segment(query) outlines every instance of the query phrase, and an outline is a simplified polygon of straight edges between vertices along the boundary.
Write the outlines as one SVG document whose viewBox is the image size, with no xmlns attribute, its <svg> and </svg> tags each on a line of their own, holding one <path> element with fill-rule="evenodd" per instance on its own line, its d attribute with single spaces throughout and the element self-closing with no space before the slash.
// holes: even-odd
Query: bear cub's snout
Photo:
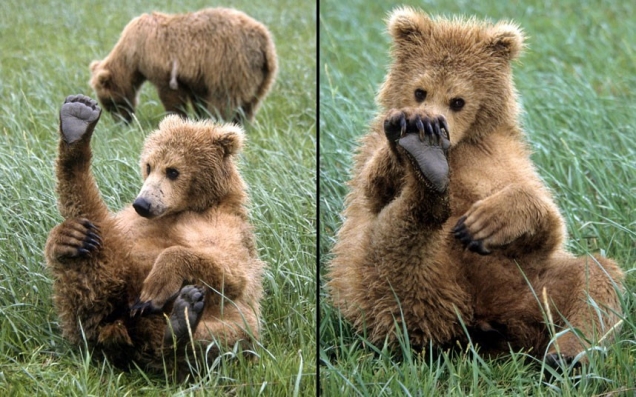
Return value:
<svg viewBox="0 0 636 397">
<path fill-rule="evenodd" d="M 132 205 L 136 212 L 141 216 L 145 218 L 149 218 L 151 214 L 150 207 L 151 209 L 151 203 L 146 199 L 142 197 L 137 197 L 139 198 L 136 198 Z"/>
</svg>

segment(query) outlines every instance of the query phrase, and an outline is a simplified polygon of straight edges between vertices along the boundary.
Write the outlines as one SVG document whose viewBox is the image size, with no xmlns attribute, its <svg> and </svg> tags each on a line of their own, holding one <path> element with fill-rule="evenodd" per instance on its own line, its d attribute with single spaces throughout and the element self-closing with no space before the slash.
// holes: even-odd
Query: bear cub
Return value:
<svg viewBox="0 0 636 397">
<path fill-rule="evenodd" d="M 253 230 L 248 218 L 246 186 L 239 173 L 235 158 L 243 143 L 243 131 L 239 126 L 208 121 L 191 122 L 174 115 L 165 118 L 145 142 L 140 162 L 144 183 L 134 203 L 117 213 L 111 213 L 102 199 L 91 170 L 91 138 L 102 111 L 93 99 L 79 95 L 67 98 L 60 111 L 60 136 L 56 166 L 58 206 L 64 221 L 50 232 L 45 249 L 46 262 L 54 277 L 53 296 L 64 336 L 74 345 L 88 347 L 124 369 L 134 363 L 147 370 L 160 371 L 167 369 L 181 375 L 189 370 L 185 360 L 212 358 L 222 349 L 239 343 L 248 349 L 258 337 L 264 263 L 258 257 Z M 187 357 L 192 353 L 191 342 L 198 348 L 196 357 Z"/>
<path fill-rule="evenodd" d="M 355 157 L 351 188 L 345 203 L 344 218 L 328 269 L 328 287 L 333 303 L 360 333 L 364 333 L 372 343 L 399 345 L 398 333 L 406 328 L 412 348 L 425 349 L 430 345 L 445 347 L 468 342 L 468 336 L 486 356 L 524 349 L 554 365 L 571 361 L 594 342 L 611 340 L 621 315 L 619 296 L 623 274 L 614 261 L 600 256 L 576 257 L 565 249 L 565 223 L 547 187 L 543 183 L 530 158 L 530 150 L 520 126 L 517 95 L 513 84 L 511 64 L 523 50 L 524 35 L 515 24 L 503 22 L 494 24 L 474 19 L 436 19 L 411 8 L 399 8 L 390 15 L 388 26 L 392 41 L 390 69 L 378 94 L 379 111 Z M 570 329 L 554 339 L 552 333 Z M 581 337 L 569 328 L 580 329 Z"/>
</svg>

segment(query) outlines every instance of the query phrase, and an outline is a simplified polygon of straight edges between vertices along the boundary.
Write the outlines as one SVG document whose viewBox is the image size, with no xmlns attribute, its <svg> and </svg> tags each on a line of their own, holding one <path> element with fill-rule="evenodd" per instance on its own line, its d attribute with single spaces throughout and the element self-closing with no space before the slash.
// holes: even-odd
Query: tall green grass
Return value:
<svg viewBox="0 0 636 397">
<path fill-rule="evenodd" d="M 633 395 L 636 391 L 636 318 L 634 311 L 636 244 L 636 47 L 636 4 L 619 1 L 524 1 L 520 2 L 478 1 L 343 1 L 323 0 L 319 12 L 320 44 L 319 75 L 320 113 L 319 254 L 321 271 L 329 260 L 336 233 L 342 222 L 340 217 L 352 163 L 352 154 L 376 110 L 374 98 L 389 63 L 385 16 L 396 5 L 409 4 L 433 14 L 454 15 L 472 15 L 493 20 L 511 19 L 520 24 L 528 36 L 528 50 L 514 69 L 516 85 L 522 99 L 524 128 L 534 151 L 533 159 L 546 183 L 553 191 L 566 220 L 570 237 L 569 248 L 579 256 L 598 251 L 617 260 L 628 275 L 623 303 L 624 315 L 623 329 L 615 343 L 590 356 L 592 361 L 579 372 L 569 370 L 545 376 L 539 363 L 519 353 L 489 361 L 469 352 L 419 356 L 404 347 L 402 360 L 395 360 L 388 349 L 369 346 L 364 337 L 355 335 L 347 322 L 330 306 L 325 291 L 320 296 L 321 323 L 320 332 L 321 388 L 325 395 L 360 395 L 377 396 L 400 395 L 570 395 Z"/>
<path fill-rule="evenodd" d="M 315 395 L 316 239 L 316 157 L 316 4 L 312 1 L 275 0 L 264 3 L 241 0 L 225 3 L 217 1 L 163 1 L 117 0 L 101 2 L 10 0 L 2 1 L 0 20 L 0 203 L 0 395 L 166 395 L 170 394 Z M 115 44 L 123 27 L 134 17 L 154 10 L 172 13 L 191 11 L 210 6 L 230 6 L 243 10 L 269 27 L 276 43 L 280 66 L 277 82 L 247 132 L 248 141 L 241 159 L 241 170 L 250 187 L 252 218 L 257 233 L 260 256 L 270 265 L 265 278 L 262 343 L 255 349 L 260 358 L 255 364 L 239 358 L 215 362 L 207 376 L 191 384 L 179 385 L 138 371 L 124 372 L 92 359 L 85 351 L 74 349 L 61 337 L 51 299 L 51 277 L 44 267 L 43 248 L 49 230 L 62 220 L 57 211 L 53 167 L 56 154 L 58 113 L 65 96 L 80 93 L 95 97 L 88 84 L 90 61 L 104 58 Z M 146 84 L 141 92 L 136 122 L 126 127 L 104 114 L 93 137 L 94 159 L 93 169 L 103 195 L 111 209 L 117 210 L 134 199 L 141 184 L 137 162 L 144 137 L 157 126 L 164 113 L 153 86 Z"/>
</svg>

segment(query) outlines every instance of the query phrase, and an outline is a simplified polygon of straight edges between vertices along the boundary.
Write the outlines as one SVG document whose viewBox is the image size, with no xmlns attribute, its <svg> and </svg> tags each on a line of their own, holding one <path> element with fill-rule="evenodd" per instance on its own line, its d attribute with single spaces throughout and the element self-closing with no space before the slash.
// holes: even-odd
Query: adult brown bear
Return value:
<svg viewBox="0 0 636 397">
<path fill-rule="evenodd" d="M 147 80 L 155 86 L 166 111 L 184 115 L 189 101 L 200 118 L 209 115 L 228 121 L 252 121 L 261 102 L 271 89 L 277 73 L 277 58 L 274 44 L 269 30 L 262 24 L 240 11 L 226 8 L 209 8 L 197 12 L 171 15 L 156 12 L 142 15 L 132 20 L 124 29 L 119 40 L 111 52 L 104 60 L 90 63 L 91 77 L 90 84 L 94 89 L 102 106 L 108 111 L 118 115 L 130 122 L 137 103 L 137 94 L 141 85 Z"/>
</svg>

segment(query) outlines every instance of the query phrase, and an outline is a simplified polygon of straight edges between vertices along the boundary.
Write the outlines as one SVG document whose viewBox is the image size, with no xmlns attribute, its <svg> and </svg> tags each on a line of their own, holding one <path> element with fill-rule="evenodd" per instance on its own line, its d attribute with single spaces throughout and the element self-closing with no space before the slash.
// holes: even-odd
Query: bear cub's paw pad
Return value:
<svg viewBox="0 0 636 397">
<path fill-rule="evenodd" d="M 66 143 L 71 144 L 81 139 L 87 133 L 91 133 L 97 122 L 101 114 L 101 110 L 96 101 L 88 97 L 81 95 L 74 95 L 66 98 L 65 102 L 62 106 L 60 113 L 61 130 L 63 138 Z"/>
<path fill-rule="evenodd" d="M 469 251 L 477 253 L 481 255 L 487 255 L 492 252 L 484 246 L 482 240 L 474 240 L 471 234 L 465 224 L 466 217 L 464 216 L 459 219 L 457 223 L 451 231 L 456 239 L 458 239 Z"/>
<path fill-rule="evenodd" d="M 448 150 L 450 145 L 448 124 L 443 116 L 431 118 L 417 114 L 409 116 L 402 112 L 392 112 L 385 121 L 384 126 L 386 137 L 392 144 L 397 143 L 398 151 L 410 161 L 418 175 L 425 185 L 439 193 L 446 192 L 449 182 Z"/>
<path fill-rule="evenodd" d="M 170 340 L 174 337 L 180 339 L 188 335 L 189 333 L 194 331 L 201 317 L 204 307 L 204 300 L 205 294 L 203 289 L 197 286 L 191 285 L 187 285 L 181 289 L 174 303 L 172 312 L 170 316 L 170 324 L 166 330 L 165 338 Z"/>
</svg>

